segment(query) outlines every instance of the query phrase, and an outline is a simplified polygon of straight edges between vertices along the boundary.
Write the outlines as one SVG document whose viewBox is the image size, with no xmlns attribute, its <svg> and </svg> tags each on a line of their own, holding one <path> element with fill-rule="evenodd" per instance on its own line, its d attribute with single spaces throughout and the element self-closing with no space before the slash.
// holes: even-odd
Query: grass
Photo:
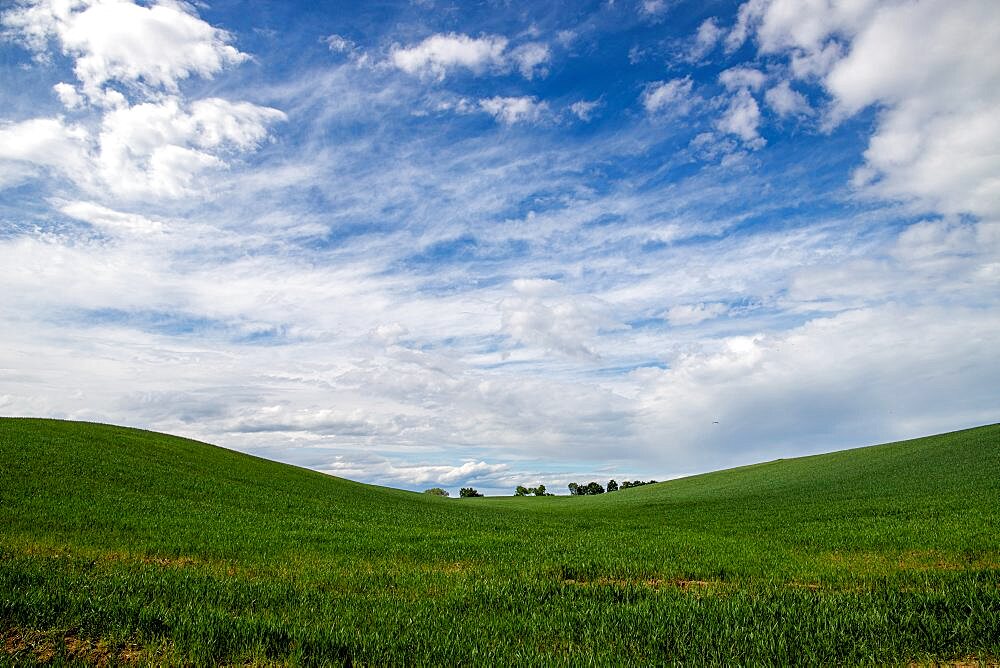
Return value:
<svg viewBox="0 0 1000 668">
<path fill-rule="evenodd" d="M 167 664 L 469 664 L 473 665 L 650 664 L 895 664 L 970 661 L 995 662 L 1000 656 L 1000 425 L 825 455 L 771 462 L 592 497 L 448 499 L 355 483 L 166 435 L 111 426 L 32 419 L 1 419 L 0 424 L 0 663 L 57 662 Z"/>
</svg>

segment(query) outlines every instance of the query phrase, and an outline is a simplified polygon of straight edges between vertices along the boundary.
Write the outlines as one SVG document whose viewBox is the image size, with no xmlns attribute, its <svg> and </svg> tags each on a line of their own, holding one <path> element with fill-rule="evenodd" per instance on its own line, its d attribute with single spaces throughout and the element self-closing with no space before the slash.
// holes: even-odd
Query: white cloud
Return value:
<svg viewBox="0 0 1000 668">
<path fill-rule="evenodd" d="M 593 117 L 596 110 L 602 106 L 601 100 L 580 100 L 570 105 L 570 111 L 580 119 L 585 122 L 589 122 Z"/>
<path fill-rule="evenodd" d="M 491 464 L 481 460 L 470 459 L 458 464 L 432 464 L 398 460 L 388 457 L 371 454 L 352 454 L 350 455 L 335 455 L 330 461 L 319 463 L 316 468 L 326 473 L 354 480 L 362 479 L 377 480 L 383 484 L 396 485 L 417 490 L 432 486 L 450 487 L 455 497 L 458 487 L 473 486 L 488 493 L 510 494 L 516 485 L 535 478 L 526 478 L 506 464 Z"/>
<path fill-rule="evenodd" d="M 1000 124 L 1000 60 L 996 56 L 996 46 L 1000 41 L 1000 15 L 989 0 L 922 0 L 918 2 L 880 4 L 870 0 L 855 2 L 805 3 L 788 0 L 752 0 L 741 7 L 737 27 L 730 36 L 736 42 L 741 30 L 755 32 L 761 55 L 787 55 L 793 74 L 801 78 L 819 77 L 833 101 L 827 124 L 830 128 L 871 105 L 879 108 L 878 123 L 865 154 L 865 165 L 855 174 L 854 184 L 875 196 L 911 202 L 921 209 L 947 213 L 1000 216 Z M 800 104 L 782 92 L 770 96 L 777 112 Z"/>
<path fill-rule="evenodd" d="M 641 13 L 650 16 L 655 16 L 664 12 L 667 8 L 666 0 L 642 0 L 640 7 Z"/>
<path fill-rule="evenodd" d="M 564 48 L 570 48 L 572 44 L 577 40 L 578 35 L 575 31 L 567 29 L 556 32 L 556 41 Z"/>
<path fill-rule="evenodd" d="M 738 136 L 748 145 L 752 147 L 761 147 L 765 141 L 759 136 L 758 130 L 761 118 L 759 108 L 756 101 L 747 89 L 740 89 L 730 100 L 726 110 L 717 121 L 716 126 L 720 131 Z"/>
<path fill-rule="evenodd" d="M 747 23 L 754 28 L 760 50 L 765 53 L 776 53 L 792 48 L 811 53 L 823 48 L 831 36 L 849 36 L 857 32 L 860 27 L 868 23 L 881 4 L 876 0 L 835 0 L 827 2 L 800 2 L 796 0 L 754 0 L 745 5 Z M 886 4 L 886 8 L 892 11 L 892 4 Z M 741 8 L 741 17 L 745 14 Z"/>
<path fill-rule="evenodd" d="M 100 148 L 96 163 L 101 176 L 109 189 L 121 196 L 136 197 L 147 195 L 175 198 L 190 193 L 195 186 L 195 181 L 202 172 L 225 167 L 227 163 L 220 155 L 229 150 L 247 151 L 256 147 L 268 134 L 268 125 L 284 119 L 285 115 L 280 111 L 243 102 L 234 103 L 218 98 L 198 100 L 185 107 L 177 98 L 168 98 L 158 103 L 144 103 L 111 111 L 104 116 L 99 141 Z"/>
<path fill-rule="evenodd" d="M 1000 216 L 1000 84 L 1000 60 L 996 57 L 1000 34 L 1000 16 L 990 2 L 922 3 L 881 11 L 854 39 L 850 52 L 833 67 L 826 80 L 827 89 L 835 96 L 837 115 L 848 115 L 875 103 L 885 108 L 865 154 L 866 168 L 858 182 L 871 183 L 875 192 L 887 197 L 916 200 L 923 206 L 946 213 L 966 212 L 982 216 Z"/>
<path fill-rule="evenodd" d="M 144 7 L 124 0 L 39 0 L 22 4 L 2 15 L 8 34 L 35 51 L 39 57 L 45 56 L 51 41 L 72 58 L 81 89 L 61 81 L 53 89 L 67 109 L 80 109 L 85 98 L 104 108 L 97 137 L 85 130 L 85 122 L 70 126 L 60 119 L 37 119 L 2 128 L 5 147 L 0 148 L 0 159 L 43 167 L 62 174 L 93 195 L 175 198 L 192 193 L 204 172 L 229 167 L 230 156 L 257 148 L 267 135 L 269 126 L 285 118 L 280 110 L 212 97 L 187 103 L 178 92 L 179 83 L 193 75 L 211 77 L 225 67 L 249 58 L 229 44 L 230 36 L 199 19 L 187 5 L 158 1 Z M 146 101 L 132 103 L 122 91 Z"/>
<path fill-rule="evenodd" d="M 516 64 L 523 77 L 530 80 L 537 76 L 543 78 L 548 74 L 548 65 L 551 59 L 551 52 L 548 46 L 542 43 L 527 43 L 516 48 L 510 53 L 510 57 Z"/>
<path fill-rule="evenodd" d="M 720 303 L 699 303 L 695 304 L 684 304 L 675 306 L 670 308 L 667 313 L 667 318 L 670 323 L 674 325 L 693 325 L 719 316 L 728 312 L 729 308 L 726 304 Z"/>
<path fill-rule="evenodd" d="M 690 60 L 697 61 L 703 58 L 715 48 L 724 33 L 723 29 L 718 25 L 718 20 L 714 17 L 710 17 L 700 24 L 695 36 L 695 43 L 689 55 Z"/>
<path fill-rule="evenodd" d="M 790 56 L 790 68 L 796 78 L 809 80 L 823 77 L 831 70 L 833 66 L 843 55 L 843 48 L 840 42 L 830 41 L 824 47 L 813 50 L 794 49 Z"/>
<path fill-rule="evenodd" d="M 499 122 L 508 125 L 537 122 L 542 119 L 548 108 L 546 102 L 539 102 L 536 98 L 528 96 L 512 97 L 498 97 L 480 100 L 480 108 L 491 115 Z"/>
<path fill-rule="evenodd" d="M 502 315 L 502 330 L 515 341 L 528 347 L 537 347 L 546 352 L 554 352 L 571 357 L 596 360 L 599 356 L 588 342 L 596 338 L 598 329 L 616 326 L 605 303 L 588 296 L 566 296 L 558 282 L 541 279 L 517 279 L 512 286 L 518 295 L 506 298 L 499 304 Z"/>
<path fill-rule="evenodd" d="M 115 234 L 145 234 L 162 232 L 164 227 L 162 222 L 136 214 L 119 212 L 90 202 L 77 201 L 65 203 L 59 206 L 59 210 L 68 216 L 87 222 L 101 230 Z"/>
<path fill-rule="evenodd" d="M 740 6 L 735 24 L 726 37 L 725 44 L 726 51 L 730 53 L 741 47 L 749 36 L 752 29 L 757 22 L 768 0 L 749 0 Z"/>
<path fill-rule="evenodd" d="M 64 106 L 68 109 L 75 109 L 83 105 L 83 99 L 73 85 L 63 82 L 54 85 L 53 89 Z"/>
<path fill-rule="evenodd" d="M 550 46 L 541 42 L 528 42 L 509 49 L 509 41 L 503 36 L 490 35 L 474 38 L 467 35 L 454 33 L 444 33 L 433 35 L 410 47 L 394 46 L 390 53 L 390 63 L 404 72 L 441 81 L 448 73 L 458 69 L 465 69 L 478 76 L 488 73 L 501 74 L 516 70 L 526 79 L 543 78 L 547 75 L 552 56 Z"/>
<path fill-rule="evenodd" d="M 695 136 L 689 144 L 690 148 L 699 159 L 711 161 L 721 158 L 725 158 L 736 153 L 739 149 L 739 144 L 734 140 L 725 136 L 720 136 L 714 132 L 702 132 Z"/>
<path fill-rule="evenodd" d="M 769 107 L 781 117 L 797 115 L 808 115 L 812 110 L 806 98 L 800 93 L 792 89 L 789 81 L 782 81 L 781 83 L 768 89 L 765 94 L 765 100 Z"/>
<path fill-rule="evenodd" d="M 409 330 L 402 323 L 396 322 L 391 323 L 381 323 L 371 330 L 371 336 L 375 339 L 387 345 L 393 345 L 397 343 L 404 337 L 409 334 Z"/>
<path fill-rule="evenodd" d="M 641 97 L 641 101 L 647 113 L 651 114 L 668 113 L 680 115 L 686 114 L 692 106 L 694 97 L 692 92 L 693 82 L 690 77 L 685 77 L 666 81 L 654 82 L 646 86 Z"/>
<path fill-rule="evenodd" d="M 332 34 L 323 39 L 333 53 L 344 53 L 349 54 L 354 52 L 357 48 L 354 42 L 338 34 Z"/>
<path fill-rule="evenodd" d="M 836 99 L 840 113 L 850 115 L 874 103 L 896 105 L 919 101 L 941 107 L 961 108 L 980 101 L 984 96 L 983 84 L 1000 76 L 1000 65 L 995 57 L 997 40 L 1000 35 L 1000 21 L 992 3 L 971 1 L 942 3 L 930 0 L 880 10 L 854 36 L 849 53 L 835 64 L 825 83 Z"/>
<path fill-rule="evenodd" d="M 508 42 L 506 38 L 492 35 L 475 38 L 463 34 L 449 33 L 432 35 L 418 44 L 408 48 L 397 46 L 392 49 L 390 56 L 392 63 L 401 70 L 410 74 L 426 76 L 442 80 L 451 69 L 464 68 L 478 75 L 491 69 L 503 68 L 506 64 L 505 53 Z"/>
<path fill-rule="evenodd" d="M 726 89 L 731 91 L 746 88 L 755 91 L 759 90 L 765 82 L 766 78 L 764 74 L 758 70 L 745 67 L 735 67 L 723 71 L 719 75 L 718 80 Z"/>
<path fill-rule="evenodd" d="M 38 118 L 14 124 L 0 124 L 0 163 L 8 162 L 20 167 L 19 174 L 21 178 L 31 173 L 34 166 L 43 167 L 75 179 L 89 178 L 88 153 L 90 133 L 82 126 L 65 124 L 63 120 L 52 118 Z M 5 185 L 0 178 L 0 186 Z M 10 178 L 16 182 L 19 178 Z"/>
<path fill-rule="evenodd" d="M 984 344 L 1000 327 L 996 314 L 976 309 L 903 308 L 891 304 L 881 308 L 865 308 L 817 319 L 779 335 L 763 334 L 723 338 L 716 347 L 681 357 L 669 370 L 644 370 L 637 375 L 649 383 L 643 402 L 650 421 L 641 428 L 659 434 L 663 442 L 676 444 L 660 451 L 660 456 L 692 459 L 692 448 L 698 448 L 700 460 L 732 461 L 726 451 L 736 442 L 759 444 L 740 455 L 747 462 L 809 449 L 820 451 L 833 443 L 857 445 L 940 431 L 947 414 L 969 426 L 994 420 L 986 403 L 968 394 L 968 387 L 983 387 L 998 366 L 991 358 L 984 369 L 972 368 L 983 361 Z M 805 445 L 794 435 L 818 419 L 831 429 Z M 934 372 L 928 369 L 928 360 L 933 360 Z M 698 441 L 685 435 L 699 433 Z"/>
<path fill-rule="evenodd" d="M 96 102 L 115 104 L 121 103 L 120 94 L 105 89 L 110 82 L 118 82 L 133 90 L 162 88 L 174 92 L 181 81 L 193 75 L 210 77 L 228 65 L 243 62 L 248 56 L 229 44 L 231 38 L 229 34 L 210 25 L 173 2 L 158 2 L 148 6 L 116 0 L 38 0 L 5 12 L 2 23 L 25 44 L 41 55 L 50 39 L 56 39 L 63 52 L 75 58 L 74 71 L 87 97 Z"/>
</svg>

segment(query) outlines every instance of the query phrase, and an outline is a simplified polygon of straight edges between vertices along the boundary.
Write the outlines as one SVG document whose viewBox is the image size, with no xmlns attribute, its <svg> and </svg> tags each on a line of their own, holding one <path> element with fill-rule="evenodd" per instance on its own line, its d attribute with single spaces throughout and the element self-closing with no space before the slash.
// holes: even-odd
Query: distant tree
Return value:
<svg viewBox="0 0 1000 668">
<path fill-rule="evenodd" d="M 464 498 L 479 497 L 484 496 L 474 488 L 468 487 L 466 488 L 460 488 L 460 497 Z"/>
<path fill-rule="evenodd" d="M 586 484 L 581 484 L 574 482 L 569 484 L 568 487 L 571 495 L 592 495 L 603 494 L 605 491 L 604 487 L 593 481 Z"/>
<path fill-rule="evenodd" d="M 439 487 L 435 487 L 423 491 L 427 494 L 445 497 L 449 497 L 449 492 Z"/>
<path fill-rule="evenodd" d="M 619 487 L 618 483 L 614 479 L 610 479 L 607 485 L 607 492 L 613 492 L 618 491 Z"/>
<path fill-rule="evenodd" d="M 535 488 L 530 491 L 536 496 L 546 496 L 546 488 L 544 484 L 540 484 Z"/>
<path fill-rule="evenodd" d="M 517 485 L 514 496 L 528 496 L 530 492 L 528 488 L 522 485 Z"/>
<path fill-rule="evenodd" d="M 632 487 L 632 483 L 630 481 L 626 480 L 621 483 L 620 489 L 627 489 L 631 487 Z"/>
</svg>

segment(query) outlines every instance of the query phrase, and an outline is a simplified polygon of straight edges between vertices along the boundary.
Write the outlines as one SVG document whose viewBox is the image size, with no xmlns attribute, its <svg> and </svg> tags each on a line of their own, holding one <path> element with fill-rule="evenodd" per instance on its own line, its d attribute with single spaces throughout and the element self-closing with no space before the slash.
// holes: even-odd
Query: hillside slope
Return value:
<svg viewBox="0 0 1000 668">
<path fill-rule="evenodd" d="M 595 497 L 449 500 L 355 483 L 162 434 L 102 425 L 29 419 L 1 419 L 0 441 L 0 662 L 68 657 L 154 663 L 282 662 L 327 663 L 473 663 L 653 662 L 884 663 L 1000 656 L 1000 424 L 888 445 L 755 465 Z"/>
</svg>

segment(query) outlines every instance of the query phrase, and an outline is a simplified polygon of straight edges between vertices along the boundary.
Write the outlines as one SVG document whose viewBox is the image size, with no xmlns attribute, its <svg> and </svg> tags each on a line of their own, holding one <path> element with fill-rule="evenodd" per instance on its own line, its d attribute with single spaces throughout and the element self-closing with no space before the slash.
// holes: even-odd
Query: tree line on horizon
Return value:
<svg viewBox="0 0 1000 668">
<path fill-rule="evenodd" d="M 608 483 L 606 488 L 598 483 L 593 481 L 586 484 L 582 484 L 575 482 L 569 483 L 568 488 L 571 495 L 593 495 L 602 494 L 606 492 L 613 492 L 634 487 L 637 487 L 649 484 L 655 484 L 657 480 L 644 481 L 640 480 L 630 481 L 626 480 L 620 484 L 612 478 Z"/>
<path fill-rule="evenodd" d="M 601 494 L 656 483 L 656 480 L 644 481 L 640 480 L 630 481 L 626 480 L 619 484 L 616 480 L 610 479 L 605 487 L 594 481 L 584 484 L 573 482 L 569 483 L 568 487 L 570 494 L 576 496 Z M 515 488 L 514 496 L 555 496 L 548 492 L 544 484 L 540 484 L 536 487 L 528 487 L 520 484 Z M 460 488 L 460 498 L 484 497 L 484 495 L 474 488 L 470 487 Z M 450 492 L 439 487 L 435 487 L 423 491 L 427 494 L 448 497 Z"/>
</svg>

